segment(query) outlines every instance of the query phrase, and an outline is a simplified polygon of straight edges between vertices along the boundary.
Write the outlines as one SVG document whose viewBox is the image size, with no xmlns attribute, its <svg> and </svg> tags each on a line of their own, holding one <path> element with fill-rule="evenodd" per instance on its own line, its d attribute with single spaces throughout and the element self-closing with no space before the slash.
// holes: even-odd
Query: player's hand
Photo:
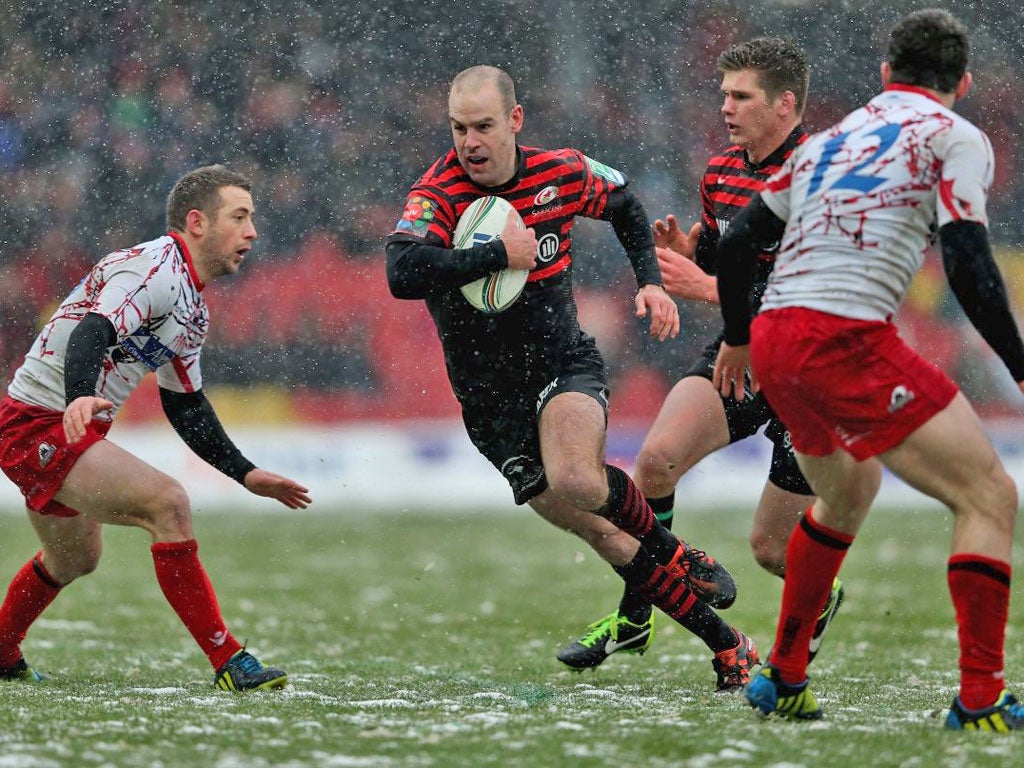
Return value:
<svg viewBox="0 0 1024 768">
<path fill-rule="evenodd" d="M 731 346 L 722 341 L 716 361 L 712 381 L 713 385 L 718 389 L 723 397 L 729 397 L 731 393 L 737 400 L 741 401 L 746 397 L 745 380 L 745 375 L 749 375 L 750 381 L 750 391 L 755 394 L 761 389 L 756 376 L 750 365 L 750 349 L 749 344 L 740 346 Z"/>
<path fill-rule="evenodd" d="M 649 284 L 642 287 L 635 297 L 636 317 L 641 318 L 650 315 L 650 333 L 660 341 L 664 341 L 668 338 L 674 338 L 678 335 L 680 328 L 680 322 L 678 309 L 675 303 L 662 286 L 653 284 Z"/>
<path fill-rule="evenodd" d="M 114 405 L 110 400 L 93 396 L 86 396 L 77 398 L 65 408 L 63 419 L 63 427 L 68 444 L 74 444 L 78 442 L 85 436 L 88 424 L 99 413 L 113 409 Z"/>
<path fill-rule="evenodd" d="M 682 255 L 691 261 L 695 258 L 697 242 L 701 227 L 699 222 L 692 225 L 688 233 L 682 231 L 675 216 L 670 213 L 663 222 L 660 218 L 654 222 L 652 228 L 656 246 L 671 249 Z"/>
<path fill-rule="evenodd" d="M 537 248 L 537 242 L 533 228 L 524 229 L 519 226 L 518 216 L 514 211 L 510 211 L 500 238 L 504 244 L 508 261 L 508 267 L 512 269 L 532 269 L 536 266 Z"/>
<path fill-rule="evenodd" d="M 665 289 L 673 298 L 702 301 L 714 304 L 719 304 L 716 278 L 706 273 L 692 261 L 673 249 L 656 246 L 656 253 Z"/>
<path fill-rule="evenodd" d="M 292 509 L 305 509 L 312 501 L 307 488 L 288 478 L 259 468 L 254 468 L 247 473 L 244 479 L 244 487 L 255 495 L 276 499 L 286 506 Z"/>
</svg>

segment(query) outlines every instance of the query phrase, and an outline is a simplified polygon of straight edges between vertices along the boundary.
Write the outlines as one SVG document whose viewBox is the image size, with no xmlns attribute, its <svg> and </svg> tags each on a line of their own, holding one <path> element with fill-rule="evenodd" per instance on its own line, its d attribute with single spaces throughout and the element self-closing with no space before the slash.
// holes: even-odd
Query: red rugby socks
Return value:
<svg viewBox="0 0 1024 768">
<path fill-rule="evenodd" d="M 6 597 L 0 609 L 0 668 L 12 668 L 22 654 L 20 646 L 32 624 L 54 599 L 62 588 L 50 575 L 42 565 L 40 552 L 23 566 L 11 582 Z"/>
<path fill-rule="evenodd" d="M 787 548 L 785 576 L 780 617 L 770 662 L 777 670 L 783 682 L 795 685 L 805 681 L 809 645 L 817 620 L 828 598 L 834 580 L 854 536 L 825 527 L 813 520 L 810 507 L 793 531 Z"/>
<path fill-rule="evenodd" d="M 166 598 L 208 658 L 216 671 L 243 647 L 229 632 L 222 618 L 213 587 L 197 555 L 198 544 L 194 539 L 186 542 L 163 542 L 153 544 L 151 548 L 158 582 Z"/>
<path fill-rule="evenodd" d="M 961 672 L 960 697 L 962 705 L 968 709 L 980 709 L 993 705 L 1005 685 L 1003 676 L 1005 627 L 1007 622 L 1011 577 L 1011 564 L 971 553 L 958 553 L 948 559 L 947 579 L 956 615 L 960 653 L 959 664 Z"/>
</svg>

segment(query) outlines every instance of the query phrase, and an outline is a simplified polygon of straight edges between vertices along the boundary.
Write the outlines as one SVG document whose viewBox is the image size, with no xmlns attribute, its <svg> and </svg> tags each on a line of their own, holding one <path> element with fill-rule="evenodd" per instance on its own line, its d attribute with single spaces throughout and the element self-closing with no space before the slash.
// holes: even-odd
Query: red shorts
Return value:
<svg viewBox="0 0 1024 768">
<path fill-rule="evenodd" d="M 63 412 L 23 403 L 5 396 L 0 403 L 0 468 L 19 488 L 29 508 L 42 514 L 64 517 L 76 516 L 78 512 L 52 499 L 71 469 L 82 454 L 95 443 L 103 439 L 110 428 L 111 422 L 94 420 L 88 425 L 85 437 L 73 445 L 67 445 L 63 427 Z"/>
<path fill-rule="evenodd" d="M 855 320 L 803 308 L 768 310 L 754 319 L 751 329 L 751 362 L 767 400 L 790 432 L 795 450 L 806 455 L 826 456 L 841 447 L 859 461 L 892 449 L 951 402 L 959 389 L 944 373 L 905 344 L 892 323 Z"/>
</svg>

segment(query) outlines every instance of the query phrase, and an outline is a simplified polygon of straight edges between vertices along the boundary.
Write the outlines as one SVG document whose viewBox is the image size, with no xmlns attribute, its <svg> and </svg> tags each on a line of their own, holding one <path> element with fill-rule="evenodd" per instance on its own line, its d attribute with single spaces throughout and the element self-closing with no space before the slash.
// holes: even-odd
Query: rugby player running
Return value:
<svg viewBox="0 0 1024 768">
<path fill-rule="evenodd" d="M 662 287 L 649 220 L 622 173 L 571 149 L 549 150 L 518 145 L 516 139 L 525 118 L 510 76 L 496 67 L 475 66 L 458 73 L 450 87 L 448 116 L 455 147 L 435 161 L 410 191 L 403 215 L 386 245 L 390 291 L 399 299 L 425 300 L 441 338 L 449 380 L 462 407 L 464 423 L 474 445 L 507 478 L 517 504 L 528 503 L 543 519 L 584 539 L 633 588 L 706 643 L 712 652 L 718 690 L 737 690 L 749 680 L 749 668 L 760 661 L 753 641 L 723 621 L 701 596 L 711 599 L 718 592 L 735 597 L 735 584 L 723 567 L 704 568 L 697 579 L 691 569 L 697 552 L 660 524 L 626 472 L 604 462 L 609 390 L 604 363 L 593 338 L 580 330 L 571 282 L 571 233 L 575 216 L 610 221 L 640 285 L 635 300 L 636 316 L 649 318 L 652 335 L 663 341 L 679 333 L 678 309 Z M 452 249 L 452 235 L 460 215 L 476 198 L 496 194 L 514 205 L 528 228 L 519 231 L 510 219 L 499 240 L 465 249 Z M 503 268 L 531 269 L 525 292 L 513 306 L 496 316 L 473 309 L 458 290 L 461 285 Z"/>
</svg>

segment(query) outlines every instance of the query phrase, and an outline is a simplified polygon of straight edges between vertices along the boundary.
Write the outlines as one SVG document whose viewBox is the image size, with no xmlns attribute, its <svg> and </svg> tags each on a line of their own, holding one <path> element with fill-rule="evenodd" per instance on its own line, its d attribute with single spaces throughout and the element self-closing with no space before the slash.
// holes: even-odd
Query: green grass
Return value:
<svg viewBox="0 0 1024 768">
<path fill-rule="evenodd" d="M 812 725 L 758 720 L 740 697 L 714 695 L 710 655 L 701 643 L 660 616 L 657 641 L 646 657 L 615 656 L 599 670 L 580 675 L 561 668 L 553 653 L 587 624 L 613 607 L 620 588 L 614 574 L 578 541 L 523 511 L 470 515 L 388 514 L 350 509 L 329 513 L 199 514 L 196 524 L 203 557 L 233 632 L 264 660 L 289 670 L 292 685 L 282 692 L 235 695 L 212 691 L 212 672 L 157 590 L 144 533 L 108 528 L 104 559 L 98 572 L 70 586 L 36 624 L 24 646 L 27 658 L 51 677 L 44 685 L 0 684 L 0 768 L 59 766 L 558 766 L 920 766 L 1020 765 L 1021 738 L 947 733 L 941 729 L 941 712 L 956 691 L 956 639 L 944 580 L 949 524 L 941 512 L 874 513 L 843 567 L 848 597 L 811 672 L 826 718 Z M 759 570 L 746 549 L 749 513 L 705 510 L 678 521 L 677 529 L 727 563 L 740 584 L 740 599 L 725 615 L 768 649 L 782 583 Z M 0 515 L 0 581 L 6 581 L 35 550 L 30 527 L 19 513 Z M 1006 640 L 1010 686 L 1024 693 L 1024 624 L 1015 610 Z"/>
</svg>

